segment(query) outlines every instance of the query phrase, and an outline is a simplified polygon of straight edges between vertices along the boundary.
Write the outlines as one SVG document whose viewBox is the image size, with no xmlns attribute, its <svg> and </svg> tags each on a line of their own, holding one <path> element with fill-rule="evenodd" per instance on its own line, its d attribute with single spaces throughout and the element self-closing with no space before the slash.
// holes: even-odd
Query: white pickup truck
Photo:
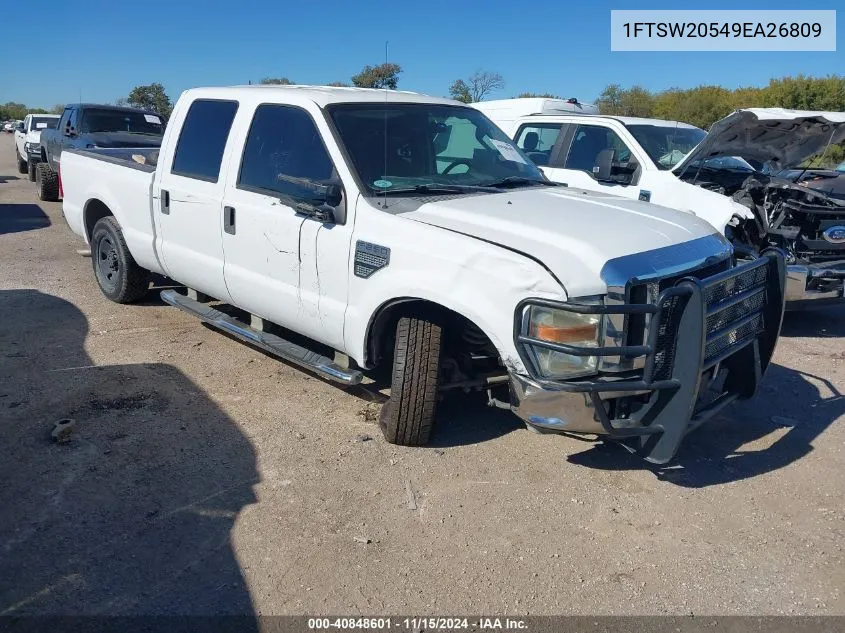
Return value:
<svg viewBox="0 0 845 633">
<path fill-rule="evenodd" d="M 187 293 L 165 290 L 161 298 L 227 333 L 340 384 L 353 385 L 385 368 L 391 396 L 381 412 L 381 428 L 389 442 L 420 446 L 430 439 L 439 397 L 471 390 L 487 391 L 490 404 L 510 408 L 534 431 L 598 434 L 619 441 L 653 462 L 668 462 L 685 435 L 734 400 L 751 397 L 772 357 L 783 317 L 784 261 L 779 251 L 768 251 L 757 261 L 737 266 L 730 244 L 707 223 L 688 214 L 636 201 L 559 186 L 547 180 L 506 135 L 479 111 L 456 102 L 407 92 L 298 86 L 189 89 L 178 99 L 159 151 L 128 149 L 65 150 L 61 164 L 64 214 L 71 228 L 91 246 L 94 274 L 103 293 L 114 302 L 132 302 L 148 292 L 150 270 L 185 284 Z"/>
<path fill-rule="evenodd" d="M 56 127 L 60 115 L 42 114 L 29 114 L 15 131 L 15 142 L 16 160 L 19 173 L 28 173 L 31 181 L 35 180 L 35 165 L 40 161 L 41 153 L 40 138 L 42 130 Z"/>
<path fill-rule="evenodd" d="M 585 112 L 550 114 L 539 107 L 532 113 L 521 107 L 521 116 L 514 117 L 508 103 L 525 106 L 533 100 L 514 99 L 472 104 L 499 125 L 551 180 L 573 186 L 651 202 L 695 214 L 727 236 L 737 250 L 753 255 L 772 245 L 785 251 L 787 262 L 787 309 L 840 303 L 845 295 L 845 236 L 845 209 L 845 200 L 831 196 L 780 176 L 782 170 L 796 166 L 845 138 L 845 113 L 800 111 L 771 108 L 738 110 L 713 125 L 709 133 L 689 124 L 676 121 L 617 116 L 601 116 Z"/>
</svg>

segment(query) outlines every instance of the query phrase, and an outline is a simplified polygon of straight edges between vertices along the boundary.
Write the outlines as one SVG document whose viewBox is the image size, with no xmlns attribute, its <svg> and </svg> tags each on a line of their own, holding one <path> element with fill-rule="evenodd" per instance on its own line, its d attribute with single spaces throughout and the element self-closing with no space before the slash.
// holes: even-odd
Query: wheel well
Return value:
<svg viewBox="0 0 845 633">
<path fill-rule="evenodd" d="M 483 330 L 470 320 L 458 313 L 434 302 L 417 298 L 408 297 L 393 300 L 382 305 L 370 323 L 367 334 L 366 353 L 366 364 L 371 367 L 378 366 L 383 359 L 392 359 L 395 331 L 398 321 L 404 317 L 420 317 L 437 321 L 443 327 L 444 335 L 451 339 L 449 347 L 464 344 L 477 348 L 481 348 L 498 355 L 498 351 Z"/>
<path fill-rule="evenodd" d="M 105 217 L 114 215 L 110 209 L 100 200 L 95 199 L 88 202 L 85 207 L 84 216 L 84 222 L 86 237 L 90 244 L 90 239 L 96 222 Z"/>
</svg>

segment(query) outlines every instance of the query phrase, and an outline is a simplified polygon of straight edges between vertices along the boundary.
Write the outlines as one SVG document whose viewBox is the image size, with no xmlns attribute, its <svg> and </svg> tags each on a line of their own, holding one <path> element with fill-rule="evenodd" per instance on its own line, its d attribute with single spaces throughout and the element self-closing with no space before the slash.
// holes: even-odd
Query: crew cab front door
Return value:
<svg viewBox="0 0 845 633">
<path fill-rule="evenodd" d="M 161 177 L 154 187 L 153 213 L 158 214 L 160 235 L 157 239 L 163 258 L 163 265 L 173 279 L 220 300 L 229 302 L 231 298 L 225 283 L 222 236 L 223 226 L 222 202 L 225 183 L 225 173 L 221 174 L 224 158 L 230 150 L 229 135 L 238 106 L 236 101 L 197 99 L 191 103 L 181 127 L 175 151 L 161 154 L 164 161 L 172 157 L 168 164 L 160 164 Z"/>
<path fill-rule="evenodd" d="M 352 226 L 338 223 L 325 223 L 296 211 L 291 205 L 297 201 L 308 202 L 314 193 L 300 182 L 328 183 L 337 181 L 336 171 L 313 116 L 301 107 L 279 104 L 259 104 L 251 120 L 242 151 L 234 153 L 229 162 L 229 177 L 224 196 L 224 227 L 225 279 L 235 305 L 254 314 L 337 349 L 343 349 L 343 326 L 348 290 L 348 263 Z"/>
<path fill-rule="evenodd" d="M 642 163 L 629 146 L 615 130 L 602 124 L 569 124 L 565 141 L 546 166 L 540 167 L 552 181 L 565 183 L 572 187 L 598 191 L 635 199 L 649 199 L 650 192 L 642 191 L 638 185 L 643 167 L 635 168 Z M 630 165 L 634 173 L 630 174 L 627 183 L 620 180 L 599 180 L 594 176 L 599 160 L 599 155 L 606 150 L 614 151 L 614 164 Z"/>
</svg>

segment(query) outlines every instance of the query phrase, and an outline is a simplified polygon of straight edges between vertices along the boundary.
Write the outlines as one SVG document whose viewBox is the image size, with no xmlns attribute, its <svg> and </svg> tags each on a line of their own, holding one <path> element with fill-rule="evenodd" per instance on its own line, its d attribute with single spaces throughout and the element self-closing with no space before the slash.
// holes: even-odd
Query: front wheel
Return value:
<svg viewBox="0 0 845 633">
<path fill-rule="evenodd" d="M 442 335 L 441 325 L 422 318 L 404 317 L 397 322 L 390 399 L 381 410 L 380 425 L 387 442 L 408 446 L 422 446 L 429 441 L 434 425 L 437 395 Z"/>
<path fill-rule="evenodd" d="M 20 174 L 26 174 L 28 171 L 27 161 L 22 158 L 16 148 L 17 169 Z"/>
<path fill-rule="evenodd" d="M 92 232 L 91 241 L 91 257 L 96 279 L 101 290 L 106 297 L 117 303 L 130 303 L 139 299 L 145 295 L 149 287 L 149 272 L 137 265 L 127 246 L 120 227 L 113 216 L 107 216 L 97 221 Z"/>
<path fill-rule="evenodd" d="M 37 163 L 36 163 L 31 160 L 27 162 L 28 168 L 28 178 L 30 182 L 35 182 L 36 178 L 36 167 Z"/>
</svg>

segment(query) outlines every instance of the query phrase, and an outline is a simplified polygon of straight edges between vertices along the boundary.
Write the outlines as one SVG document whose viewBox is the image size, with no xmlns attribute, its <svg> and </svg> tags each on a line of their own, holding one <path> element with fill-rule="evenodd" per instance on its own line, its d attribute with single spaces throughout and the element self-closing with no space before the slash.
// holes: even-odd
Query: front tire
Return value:
<svg viewBox="0 0 845 633">
<path fill-rule="evenodd" d="M 97 221 L 92 232 L 91 241 L 91 257 L 96 279 L 101 290 L 106 297 L 117 303 L 130 303 L 138 300 L 147 293 L 149 286 L 149 272 L 137 265 L 127 246 L 119 225 L 113 216 L 107 216 Z"/>
<path fill-rule="evenodd" d="M 28 178 L 30 182 L 35 182 L 36 178 L 36 169 L 37 163 L 30 160 L 27 164 L 28 168 Z"/>
<path fill-rule="evenodd" d="M 44 162 L 39 162 L 36 166 L 36 175 L 35 179 L 38 198 L 43 201 L 58 201 L 59 197 L 58 176 L 50 167 L 48 163 Z"/>
<path fill-rule="evenodd" d="M 385 438 L 390 443 L 408 446 L 421 446 L 428 443 L 434 426 L 439 373 L 442 333 L 440 325 L 422 318 L 404 317 L 397 322 L 391 388 L 391 397 L 383 407 L 380 416 L 380 425 Z"/>
<path fill-rule="evenodd" d="M 22 158 L 16 149 L 15 154 L 16 152 L 17 166 L 18 172 L 21 174 L 26 174 L 28 171 L 27 161 Z"/>
</svg>

